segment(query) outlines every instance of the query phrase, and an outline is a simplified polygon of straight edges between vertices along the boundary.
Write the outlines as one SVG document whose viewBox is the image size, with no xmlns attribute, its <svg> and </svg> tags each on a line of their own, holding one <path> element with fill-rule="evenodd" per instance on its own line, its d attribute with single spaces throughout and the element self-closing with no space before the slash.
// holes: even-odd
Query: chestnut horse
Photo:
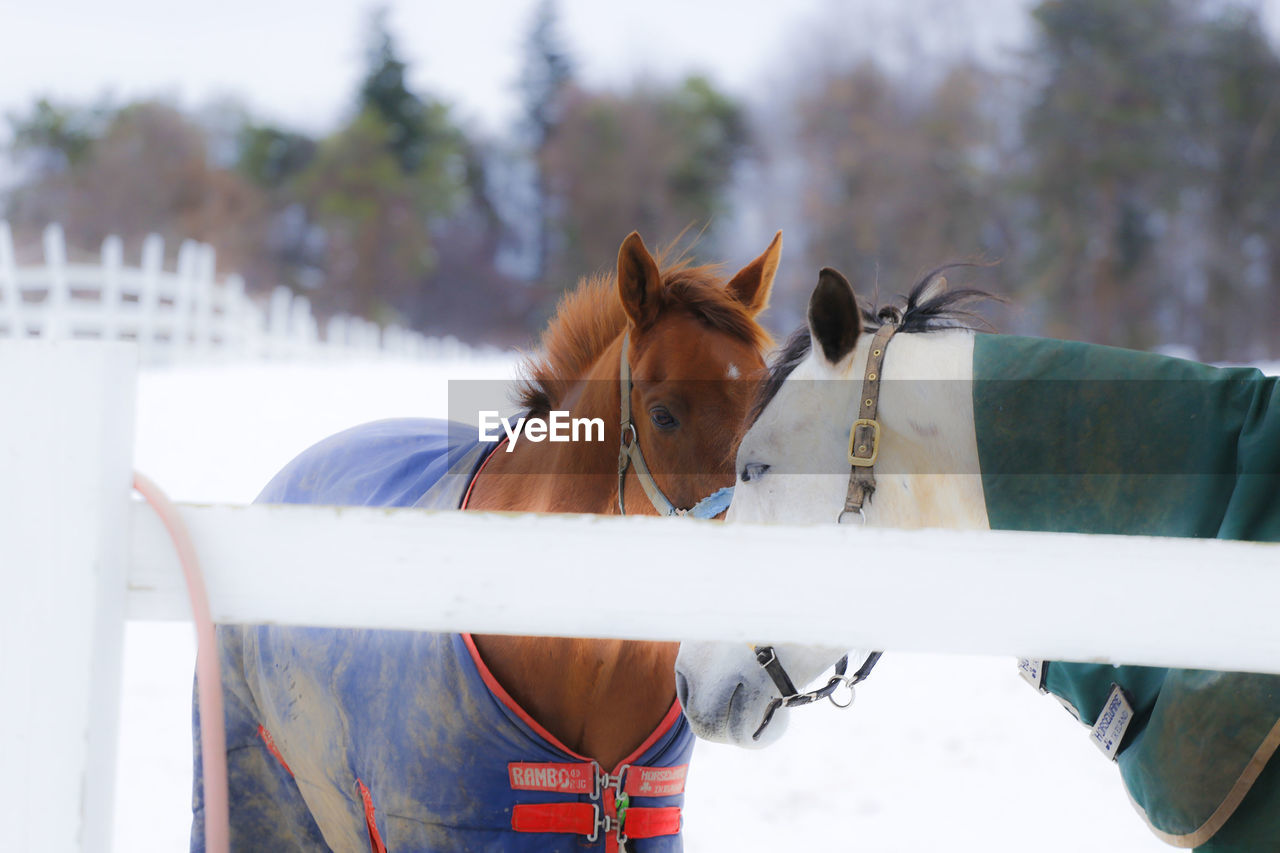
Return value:
<svg viewBox="0 0 1280 853">
<path fill-rule="evenodd" d="M 384 851 L 388 849 L 602 850 L 678 851 L 683 779 L 693 739 L 676 698 L 673 643 L 223 625 L 218 631 L 226 708 L 232 839 L 235 848 Z M 470 509 L 715 516 L 724 511 L 737 442 L 771 339 L 755 318 L 766 306 L 781 251 L 780 233 L 765 252 L 724 283 L 714 267 L 660 263 L 633 232 L 619 249 L 617 275 L 589 278 L 563 300 L 542 341 L 542 353 L 528 360 L 520 396 L 528 420 L 562 412 L 603 423 L 603 441 L 478 443 L 476 429 L 437 421 L 395 420 L 363 425 L 322 441 L 287 465 L 264 490 L 258 502 L 466 508 Z M 203 849 L 203 803 L 198 748 L 193 849 Z"/>
<path fill-rule="evenodd" d="M 635 419 L 636 440 L 655 470 L 671 472 L 660 485 L 673 504 L 688 507 L 715 489 L 733 484 L 733 453 L 755 385 L 745 380 L 763 370 L 762 352 L 770 339 L 753 318 L 766 307 L 781 248 L 780 233 L 765 252 L 721 287 L 710 268 L 676 265 L 662 272 L 634 232 L 619 252 L 616 296 L 612 283 L 600 277 L 587 282 L 563 301 L 542 342 L 543 355 L 533 360 L 522 401 L 533 416 L 545 416 L 551 409 L 568 410 L 575 417 L 602 418 L 606 426 L 605 442 L 588 444 L 519 443 L 512 453 L 495 454 L 475 480 L 467 509 L 618 513 L 619 369 L 624 334 L 629 332 L 633 411 L 648 415 Z M 679 644 L 478 635 L 475 640 L 481 655 L 507 690 L 562 742 L 612 768 L 670 712 L 675 697 L 674 664 Z M 627 511 L 654 514 L 631 466 L 625 486 Z"/>
</svg>

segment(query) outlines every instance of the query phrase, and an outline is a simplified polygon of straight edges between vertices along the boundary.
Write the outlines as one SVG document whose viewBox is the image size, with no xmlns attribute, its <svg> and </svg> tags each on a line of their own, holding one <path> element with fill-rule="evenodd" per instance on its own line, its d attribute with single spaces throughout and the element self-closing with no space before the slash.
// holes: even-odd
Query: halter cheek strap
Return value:
<svg viewBox="0 0 1280 853">
<path fill-rule="evenodd" d="M 845 504 L 836 521 L 840 524 L 848 514 L 855 513 L 865 521 L 864 506 L 871 498 L 876 488 L 873 466 L 878 458 L 881 429 L 877 417 L 883 365 L 888 342 L 899 329 L 901 317 L 895 313 L 882 315 L 884 323 L 873 337 L 865 371 L 857 417 L 851 426 L 847 457 L 851 466 Z M 799 707 L 826 697 L 842 708 L 852 704 L 852 687 L 868 677 L 882 655 L 880 651 L 872 652 L 852 676 L 846 676 L 848 657 L 842 657 L 835 667 L 835 673 L 823 687 L 804 693 L 799 692 L 778 658 L 772 646 L 753 647 L 757 662 L 770 677 L 780 694 L 771 700 L 759 725 L 752 737 L 758 741 L 779 707 Z M 847 703 L 837 702 L 832 695 L 842 683 L 850 688 L 850 697 Z"/>
<path fill-rule="evenodd" d="M 687 509 L 678 508 L 663 494 L 644 461 L 631 411 L 631 394 L 632 386 L 628 356 L 629 348 L 629 331 L 624 334 L 620 360 L 621 435 L 618 468 L 618 506 L 621 514 L 626 516 L 625 499 L 625 485 L 628 468 L 634 466 L 640 484 L 653 507 L 661 516 L 687 516 L 704 519 L 711 519 L 723 512 L 729 507 L 733 494 L 733 487 L 724 487 L 714 492 Z"/>
<path fill-rule="evenodd" d="M 874 465 L 878 458 L 881 429 L 877 416 L 883 364 L 889 340 L 900 328 L 896 316 L 877 330 L 872 340 L 866 366 L 857 417 L 850 428 L 848 459 L 851 466 L 847 492 L 844 506 L 836 521 L 842 524 L 847 514 L 856 513 L 865 521 L 864 504 L 869 502 L 876 488 Z"/>
</svg>

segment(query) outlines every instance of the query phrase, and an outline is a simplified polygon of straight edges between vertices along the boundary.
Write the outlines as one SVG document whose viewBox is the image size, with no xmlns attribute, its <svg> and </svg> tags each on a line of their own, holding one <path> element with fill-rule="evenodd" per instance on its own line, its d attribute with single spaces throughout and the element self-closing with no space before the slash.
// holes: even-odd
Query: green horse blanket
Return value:
<svg viewBox="0 0 1280 853">
<path fill-rule="evenodd" d="M 979 335 L 975 340 L 973 401 L 983 487 L 991 528 L 1280 541 L 1280 381 L 1248 368 L 1221 369 L 1169 357 L 1086 344 L 1011 336 Z M 1270 761 L 1280 741 L 1280 676 L 1059 662 L 1033 662 L 1036 684 L 1059 699 L 1085 725 L 1117 735 L 1110 747 L 1131 798 L 1156 834 L 1173 845 L 1208 850 L 1253 851 L 1280 847 L 1280 760 Z M 1142 605 L 1142 601 L 1110 602 L 1109 614 Z M 1213 566 L 1205 565 L 1206 583 L 1211 583 Z"/>
</svg>

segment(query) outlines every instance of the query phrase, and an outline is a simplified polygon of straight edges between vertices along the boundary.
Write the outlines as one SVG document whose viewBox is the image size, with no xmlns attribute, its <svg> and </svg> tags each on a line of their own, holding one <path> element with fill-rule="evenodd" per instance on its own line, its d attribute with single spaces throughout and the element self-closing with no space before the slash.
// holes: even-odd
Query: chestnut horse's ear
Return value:
<svg viewBox="0 0 1280 853">
<path fill-rule="evenodd" d="M 839 363 L 853 351 L 862 330 L 862 319 L 853 289 L 843 275 L 831 268 L 822 268 L 818 282 L 811 296 L 808 308 L 808 323 L 814 348 L 820 349 L 827 361 L 834 365 Z"/>
<path fill-rule="evenodd" d="M 660 312 L 663 300 L 661 277 L 656 263 L 638 233 L 633 231 L 623 242 L 619 251 L 617 276 L 620 297 L 625 310 L 636 328 L 644 328 L 655 320 Z"/>
<path fill-rule="evenodd" d="M 737 273 L 726 286 L 727 291 L 744 305 L 751 315 L 755 316 L 767 307 L 771 289 L 779 264 L 782 246 L 782 232 L 778 231 L 766 250 L 758 257 Z"/>
</svg>

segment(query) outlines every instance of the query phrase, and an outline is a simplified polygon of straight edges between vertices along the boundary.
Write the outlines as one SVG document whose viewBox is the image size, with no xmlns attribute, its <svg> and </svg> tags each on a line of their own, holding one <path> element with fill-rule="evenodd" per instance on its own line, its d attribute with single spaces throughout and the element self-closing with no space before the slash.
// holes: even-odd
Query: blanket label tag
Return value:
<svg viewBox="0 0 1280 853">
<path fill-rule="evenodd" d="M 677 795 L 683 792 L 688 771 L 688 764 L 670 767 L 652 767 L 632 766 L 626 770 L 625 793 L 631 796 L 656 797 Z"/>
<path fill-rule="evenodd" d="M 1116 760 L 1125 733 L 1133 719 L 1133 710 L 1121 687 L 1113 683 L 1111 691 L 1091 731 L 1090 738 L 1109 760 Z"/>
<path fill-rule="evenodd" d="M 1018 667 L 1019 675 L 1028 683 L 1042 693 L 1046 692 L 1044 687 L 1045 669 L 1045 661 L 1041 659 L 1024 659 L 1018 659 Z"/>
<path fill-rule="evenodd" d="M 539 791 L 578 794 L 593 794 L 596 790 L 595 764 L 591 763 L 544 763 L 514 762 L 508 764 L 510 785 L 512 789 L 518 790 Z"/>
</svg>

